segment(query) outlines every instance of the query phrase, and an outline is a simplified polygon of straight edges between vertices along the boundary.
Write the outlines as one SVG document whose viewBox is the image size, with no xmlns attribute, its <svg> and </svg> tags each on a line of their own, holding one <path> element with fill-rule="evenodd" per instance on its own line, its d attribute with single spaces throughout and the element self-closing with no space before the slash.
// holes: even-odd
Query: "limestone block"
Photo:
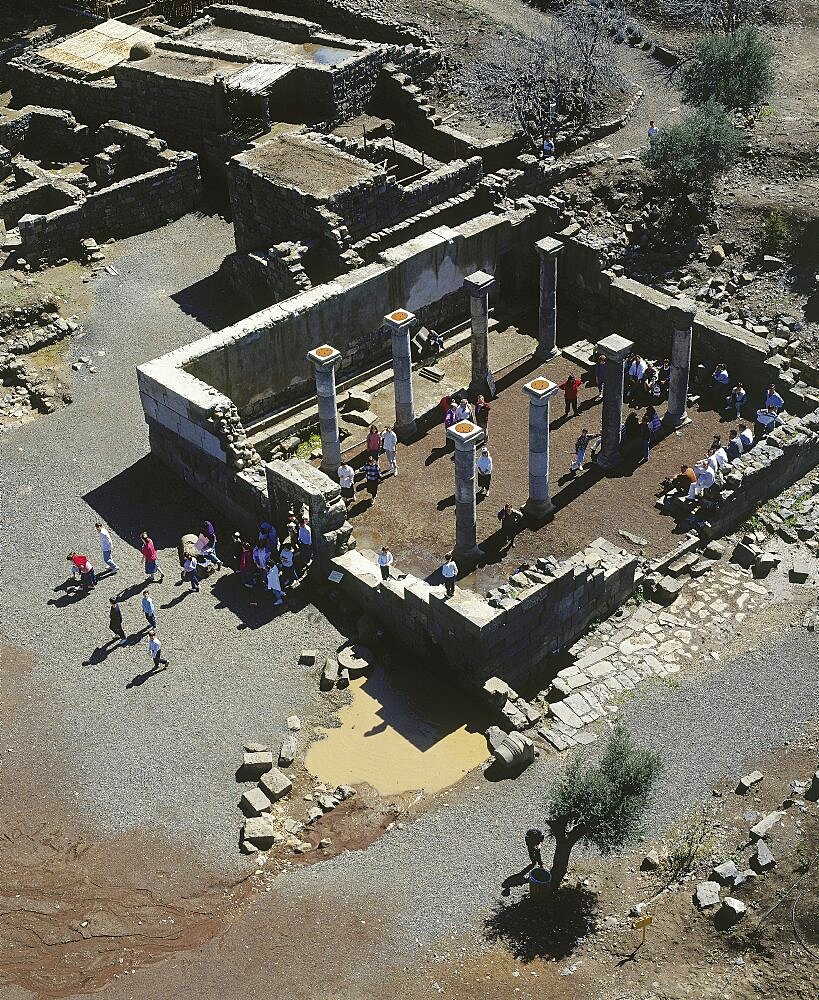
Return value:
<svg viewBox="0 0 819 1000">
<path fill-rule="evenodd" d="M 269 813 L 271 809 L 271 801 L 265 793 L 258 787 L 254 787 L 243 794 L 240 801 L 240 807 L 247 816 L 258 816 L 265 813 Z"/>
<path fill-rule="evenodd" d="M 289 793 L 292 788 L 292 780 L 284 774 L 277 768 L 274 767 L 263 775 L 258 785 L 271 801 L 275 802 Z"/>
<path fill-rule="evenodd" d="M 273 767 L 273 754 L 269 751 L 256 751 L 254 752 L 245 752 L 239 774 L 239 780 L 245 781 L 252 780 L 257 780 L 265 773 Z"/>
<path fill-rule="evenodd" d="M 766 838 L 769 833 L 785 814 L 783 811 L 774 811 L 766 816 L 750 829 L 750 837 L 755 841 Z"/>
</svg>

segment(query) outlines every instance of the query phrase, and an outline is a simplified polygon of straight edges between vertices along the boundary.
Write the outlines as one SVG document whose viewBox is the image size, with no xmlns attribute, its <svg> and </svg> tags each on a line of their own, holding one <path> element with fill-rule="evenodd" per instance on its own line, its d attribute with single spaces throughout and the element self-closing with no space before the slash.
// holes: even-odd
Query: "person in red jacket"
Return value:
<svg viewBox="0 0 819 1000">
<path fill-rule="evenodd" d="M 559 387 L 564 392 L 565 410 L 564 417 L 570 416 L 570 409 L 573 410 L 574 415 L 578 415 L 578 395 L 582 382 L 573 372 L 567 378 Z"/>
<path fill-rule="evenodd" d="M 96 576 L 92 565 L 87 555 L 78 553 L 72 551 L 67 555 L 67 559 L 72 565 L 72 574 L 79 577 L 83 591 L 87 593 L 96 586 Z"/>
</svg>

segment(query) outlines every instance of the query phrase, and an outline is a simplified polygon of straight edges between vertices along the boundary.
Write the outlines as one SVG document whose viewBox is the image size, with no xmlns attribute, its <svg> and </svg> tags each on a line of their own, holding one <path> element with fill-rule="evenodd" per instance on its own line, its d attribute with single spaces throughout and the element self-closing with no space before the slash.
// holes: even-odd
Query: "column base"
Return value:
<svg viewBox="0 0 819 1000">
<path fill-rule="evenodd" d="M 453 558 L 456 562 L 459 560 L 466 562 L 476 562 L 483 558 L 486 553 L 480 547 L 476 546 L 468 550 L 459 550 L 457 547 L 452 549 Z"/>
<path fill-rule="evenodd" d="M 555 508 L 550 498 L 545 500 L 534 500 L 530 497 L 523 507 L 523 513 L 530 518 L 538 520 L 547 518 L 555 512 Z"/>
<path fill-rule="evenodd" d="M 680 417 L 673 417 L 666 413 L 662 422 L 668 428 L 675 430 L 685 426 L 692 422 L 690 417 L 685 413 Z"/>
<path fill-rule="evenodd" d="M 417 436 L 417 425 L 415 420 L 411 424 L 401 425 L 395 424 L 393 428 L 399 440 L 404 443 L 413 439 Z"/>
<path fill-rule="evenodd" d="M 547 362 L 558 356 L 562 352 L 555 346 L 551 348 L 544 348 L 538 347 L 533 356 L 535 360 Z"/>
<path fill-rule="evenodd" d="M 601 470 L 612 470 L 620 466 L 623 460 L 622 456 L 619 452 L 614 456 L 608 456 L 600 454 L 595 458 L 595 463 Z"/>
</svg>

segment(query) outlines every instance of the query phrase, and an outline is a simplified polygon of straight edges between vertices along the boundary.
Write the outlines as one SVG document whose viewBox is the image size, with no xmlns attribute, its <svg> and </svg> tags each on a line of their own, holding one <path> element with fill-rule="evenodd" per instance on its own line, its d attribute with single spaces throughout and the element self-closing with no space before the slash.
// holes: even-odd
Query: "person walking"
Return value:
<svg viewBox="0 0 819 1000">
<path fill-rule="evenodd" d="M 374 457 L 378 462 L 382 446 L 382 439 L 377 427 L 374 423 L 370 428 L 366 438 L 366 450 L 368 458 Z"/>
<path fill-rule="evenodd" d="M 118 573 L 118 565 L 114 562 L 112 554 L 113 546 L 110 534 L 101 522 L 97 522 L 95 526 L 98 533 L 102 554 L 103 562 L 108 568 L 112 575 Z"/>
<path fill-rule="evenodd" d="M 83 592 L 87 594 L 96 586 L 97 581 L 94 569 L 87 555 L 78 553 L 72 551 L 67 555 L 67 559 L 72 565 L 72 573 L 74 577 L 79 579 Z"/>
<path fill-rule="evenodd" d="M 281 570 L 280 575 L 282 587 L 285 591 L 291 587 L 293 583 L 295 574 L 294 568 L 295 556 L 292 544 L 288 541 L 283 543 L 280 552 L 280 560 Z"/>
<path fill-rule="evenodd" d="M 149 654 L 152 658 L 154 669 L 158 670 L 163 664 L 166 670 L 169 665 L 168 660 L 162 656 L 162 645 L 159 639 L 155 627 L 148 630 L 148 644 Z"/>
<path fill-rule="evenodd" d="M 239 572 L 242 585 L 247 588 L 254 587 L 255 577 L 254 550 L 249 542 L 243 542 L 242 547 L 242 551 L 239 562 Z"/>
<path fill-rule="evenodd" d="M 564 418 L 568 418 L 572 409 L 574 415 L 578 415 L 578 394 L 582 383 L 580 379 L 572 372 L 567 378 L 559 387 L 564 393 L 565 410 L 564 414 Z"/>
<path fill-rule="evenodd" d="M 379 484 L 381 476 L 381 471 L 377 459 L 371 455 L 365 467 L 366 488 L 371 498 L 370 502 L 374 503 L 376 499 Z"/>
<path fill-rule="evenodd" d="M 397 477 L 398 470 L 396 458 L 397 446 L 398 441 L 397 436 L 391 426 L 387 426 L 382 437 L 382 444 L 389 466 L 393 476 Z"/>
<path fill-rule="evenodd" d="M 143 559 L 145 575 L 150 578 L 152 582 L 162 583 L 164 579 L 164 573 L 159 566 L 155 544 L 146 531 L 143 531 L 140 536 L 142 544 L 141 549 L 141 554 Z M 159 574 L 159 581 L 156 580 L 156 574 Z"/>
<path fill-rule="evenodd" d="M 446 554 L 444 564 L 442 565 L 441 572 L 443 579 L 447 598 L 453 597 L 455 592 L 455 582 L 458 572 L 458 568 L 453 558 L 452 552 Z"/>
<path fill-rule="evenodd" d="M 189 555 L 185 559 L 183 565 L 183 577 L 190 582 L 192 591 L 197 592 L 200 590 L 198 573 L 198 563 L 194 556 Z"/>
<path fill-rule="evenodd" d="M 148 589 L 145 589 L 142 593 L 142 597 L 141 604 L 144 615 L 150 628 L 157 628 L 157 623 L 155 613 L 155 606 Z"/>
<path fill-rule="evenodd" d="M 570 466 L 570 472 L 582 471 L 584 466 L 587 451 L 593 440 L 600 437 L 600 435 L 590 435 L 587 429 L 584 428 L 575 443 L 575 457 Z"/>
<path fill-rule="evenodd" d="M 337 472 L 342 495 L 345 505 L 348 509 L 354 499 L 355 491 L 355 473 L 353 468 L 345 461 L 339 467 Z"/>
<path fill-rule="evenodd" d="M 490 491 L 493 468 L 493 461 L 488 449 L 484 446 L 478 459 L 476 465 L 478 473 L 478 493 L 487 497 Z"/>
<path fill-rule="evenodd" d="M 217 570 L 222 570 L 223 564 L 216 551 L 217 538 L 213 524 L 209 521 L 205 520 L 200 528 L 200 539 L 205 543 L 200 550 L 202 557 L 217 566 Z"/>
<path fill-rule="evenodd" d="M 266 586 L 268 591 L 274 595 L 276 599 L 274 604 L 279 605 L 283 604 L 284 594 L 282 587 L 278 566 L 275 562 L 271 562 L 268 568 L 266 580 Z"/>
<path fill-rule="evenodd" d="M 513 508 L 507 502 L 498 514 L 498 518 L 501 524 L 504 536 L 504 541 L 508 547 L 515 547 L 515 537 L 517 524 L 522 518 L 521 512 Z"/>
<path fill-rule="evenodd" d="M 117 595 L 109 598 L 110 605 L 109 614 L 109 627 L 115 638 L 119 640 L 119 646 L 125 646 L 127 642 L 123 626 L 123 618 Z"/>
<path fill-rule="evenodd" d="M 475 422 L 483 432 L 483 444 L 488 443 L 488 424 L 491 408 L 490 404 L 486 402 L 483 395 L 478 395 L 475 406 Z"/>
<path fill-rule="evenodd" d="M 381 547 L 382 549 L 378 556 L 378 563 L 383 581 L 389 579 L 390 573 L 390 567 L 394 561 L 393 555 L 386 545 Z"/>
</svg>

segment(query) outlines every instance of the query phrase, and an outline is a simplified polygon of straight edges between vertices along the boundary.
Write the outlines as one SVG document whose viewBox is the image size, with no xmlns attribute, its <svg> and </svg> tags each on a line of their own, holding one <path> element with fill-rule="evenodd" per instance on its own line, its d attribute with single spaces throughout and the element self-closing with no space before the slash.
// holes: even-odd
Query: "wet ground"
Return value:
<svg viewBox="0 0 819 1000">
<path fill-rule="evenodd" d="M 626 463 L 606 477 L 589 465 L 582 474 L 569 474 L 576 440 L 582 429 L 600 433 L 601 407 L 594 388 L 583 386 L 578 415 L 565 418 L 561 392 L 551 402 L 550 461 L 550 492 L 557 512 L 546 525 L 524 523 L 513 548 L 503 546 L 497 514 L 506 502 L 521 509 L 528 498 L 528 399 L 521 387 L 541 372 L 558 384 L 577 368 L 561 356 L 542 367 L 529 360 L 512 367 L 496 379 L 500 395 L 492 402 L 489 448 L 495 465 L 490 496 L 477 498 L 478 543 L 487 554 L 484 562 L 459 580 L 461 585 L 484 591 L 504 580 L 517 565 L 544 555 L 568 556 L 600 536 L 634 550 L 635 546 L 618 534 L 621 529 L 647 540 L 641 551 L 654 557 L 674 548 L 677 524 L 654 507 L 661 481 L 684 463 L 691 464 L 704 456 L 716 433 L 727 439 L 729 426 L 716 411 L 693 409 L 691 424 L 657 444 L 647 464 Z M 454 468 L 441 425 L 408 446 L 398 446 L 399 477 L 386 477 L 372 506 L 362 484 L 350 514 L 359 549 L 377 551 L 386 543 L 395 555 L 395 569 L 425 578 L 435 574 L 455 536 Z"/>
</svg>

